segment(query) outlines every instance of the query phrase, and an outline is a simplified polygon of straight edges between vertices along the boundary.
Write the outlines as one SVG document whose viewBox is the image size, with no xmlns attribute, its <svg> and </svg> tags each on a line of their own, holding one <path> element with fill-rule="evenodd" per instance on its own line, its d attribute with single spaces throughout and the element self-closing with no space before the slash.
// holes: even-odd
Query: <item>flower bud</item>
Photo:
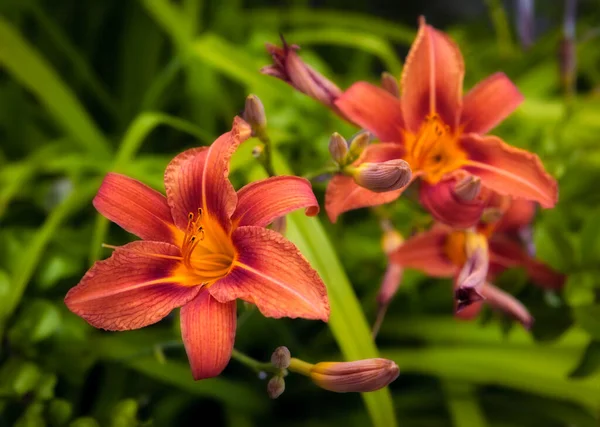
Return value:
<svg viewBox="0 0 600 427">
<path fill-rule="evenodd" d="M 386 192 L 400 189 L 406 186 L 410 181 L 412 173 L 409 164 L 403 160 L 399 159 L 395 159 L 379 163 L 364 163 L 350 170 L 354 180 L 358 185 L 374 192 Z"/>
<path fill-rule="evenodd" d="M 243 119 L 249 124 L 251 125 L 253 135 L 260 133 L 266 127 L 267 121 L 265 112 L 264 107 L 262 103 L 259 98 L 255 95 L 251 94 L 246 98 L 245 107 L 243 115 Z"/>
<path fill-rule="evenodd" d="M 486 298 L 486 302 L 492 306 L 504 312 L 520 322 L 526 329 L 530 329 L 533 324 L 534 319 L 525 306 L 513 296 L 491 284 L 487 283 L 481 290 L 482 295 Z"/>
<path fill-rule="evenodd" d="M 467 202 L 473 201 L 479 195 L 481 188 L 481 180 L 478 176 L 468 175 L 463 178 L 455 185 L 454 190 L 455 195 L 461 200 Z"/>
<path fill-rule="evenodd" d="M 340 165 L 344 165 L 348 155 L 348 145 L 346 141 L 339 133 L 336 132 L 332 134 L 329 143 L 329 151 L 333 159 L 336 163 Z"/>
<path fill-rule="evenodd" d="M 359 157 L 367 146 L 369 145 L 370 141 L 370 136 L 369 132 L 361 132 L 353 138 L 350 144 L 349 151 L 349 155 L 351 159 L 355 159 Z"/>
<path fill-rule="evenodd" d="M 382 88 L 395 97 L 400 99 L 400 90 L 398 80 L 391 73 L 387 72 L 383 72 L 381 76 L 381 82 Z"/>
<path fill-rule="evenodd" d="M 273 376 L 269 381 L 267 385 L 267 391 L 268 395 L 271 399 L 275 399 L 279 397 L 285 390 L 285 382 L 282 376 Z"/>
<path fill-rule="evenodd" d="M 271 357 L 271 363 L 276 367 L 280 369 L 285 369 L 289 367 L 291 359 L 291 354 L 288 348 L 284 346 L 279 346 L 281 347 L 276 348 Z"/>
<path fill-rule="evenodd" d="M 386 386 L 395 380 L 399 374 L 399 368 L 393 361 L 380 358 L 375 358 L 349 362 L 321 362 L 314 365 L 310 372 L 310 377 L 315 384 L 324 389 L 335 392 L 368 392 L 377 390 Z"/>
<path fill-rule="evenodd" d="M 271 54 L 274 64 L 261 68 L 261 73 L 275 77 L 284 81 L 299 91 L 305 94 L 327 106 L 337 110 L 333 102 L 340 96 L 342 92 L 336 85 L 302 61 L 296 52 L 300 48 L 296 45 L 289 45 L 283 40 L 283 48 L 267 43 L 266 46 L 267 51 Z"/>
</svg>

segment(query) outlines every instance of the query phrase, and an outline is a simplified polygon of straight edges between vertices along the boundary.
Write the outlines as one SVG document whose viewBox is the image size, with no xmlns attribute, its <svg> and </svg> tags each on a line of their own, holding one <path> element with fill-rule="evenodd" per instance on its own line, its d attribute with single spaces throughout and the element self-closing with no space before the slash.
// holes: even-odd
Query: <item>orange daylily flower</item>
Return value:
<svg viewBox="0 0 600 427">
<path fill-rule="evenodd" d="M 527 326 L 531 323 L 532 318 L 520 302 L 491 283 L 497 275 L 508 268 L 523 267 L 533 283 L 547 289 L 560 289 L 564 283 L 564 276 L 529 255 L 521 243 L 515 237 L 516 230 L 531 223 L 534 212 L 534 203 L 515 199 L 506 209 L 503 216 L 494 224 L 480 224 L 477 231 L 456 230 L 438 223 L 428 231 L 419 234 L 405 241 L 390 257 L 391 261 L 397 263 L 404 268 L 414 268 L 435 277 L 454 277 L 459 309 L 466 309 L 464 313 L 460 313 L 460 317 L 470 317 L 476 313 L 482 304 L 477 302 L 482 298 L 493 306 L 507 312 Z M 469 251 L 469 243 L 483 246 L 484 251 L 473 250 Z"/>
<path fill-rule="evenodd" d="M 166 197 L 136 180 L 114 173 L 107 175 L 94 200 L 95 208 L 110 220 L 143 239 L 117 248 L 109 259 L 97 262 L 67 295 L 64 301 L 69 309 L 95 327 L 110 330 L 132 330 L 156 323 L 177 307 L 181 307 L 181 332 L 194 378 L 201 379 L 219 375 L 230 360 L 236 329 L 236 298 L 255 304 L 263 315 L 276 318 L 285 317 L 329 320 L 329 305 L 325 285 L 295 246 L 278 233 L 265 228 L 272 221 L 298 208 L 305 208 L 307 215 L 316 215 L 319 209 L 309 182 L 302 178 L 287 176 L 274 177 L 252 183 L 236 192 L 228 179 L 230 157 L 241 142 L 250 136 L 251 130 L 247 123 L 236 117 L 231 131 L 222 135 L 209 147 L 191 149 L 175 157 L 165 171 Z"/>
<path fill-rule="evenodd" d="M 510 146 L 497 137 L 485 135 L 517 108 L 524 98 L 505 74 L 497 73 L 480 82 L 463 97 L 464 62 L 458 46 L 445 34 L 428 25 L 421 17 L 419 31 L 407 57 L 401 80 L 401 98 L 396 97 L 385 90 L 366 82 L 357 82 L 340 95 L 330 91 L 324 102 L 342 117 L 374 133 L 381 142 L 367 148 L 357 163 L 402 159 L 408 162 L 413 172 L 413 179 L 421 178 L 421 200 L 425 206 L 432 205 L 426 198 L 435 197 L 441 183 L 454 177 L 458 171 L 479 176 L 483 186 L 500 194 L 536 201 L 546 208 L 555 206 L 558 196 L 556 181 L 545 171 L 540 160 L 535 154 Z M 330 181 L 326 194 L 326 210 L 331 220 L 335 222 L 340 214 L 349 210 L 391 202 L 402 194 L 402 189 L 384 193 L 375 193 L 356 184 L 351 177 L 338 174 Z M 275 68 L 279 70 L 279 74 L 270 73 L 283 79 L 310 96 L 312 90 L 294 83 L 293 70 L 303 69 L 295 52 L 278 51 Z M 276 67 L 286 63 L 284 54 L 294 55 L 294 68 Z M 324 82 L 328 80 L 320 76 L 310 81 Z M 452 219 L 437 218 L 454 226 Z"/>
</svg>

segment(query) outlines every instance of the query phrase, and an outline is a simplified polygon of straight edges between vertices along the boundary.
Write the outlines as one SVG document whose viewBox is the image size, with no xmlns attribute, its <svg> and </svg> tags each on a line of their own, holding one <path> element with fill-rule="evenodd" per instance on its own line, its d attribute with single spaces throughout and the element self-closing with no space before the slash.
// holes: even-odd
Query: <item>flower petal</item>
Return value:
<svg viewBox="0 0 600 427">
<path fill-rule="evenodd" d="M 492 306 L 506 313 L 520 322 L 526 329 L 530 329 L 534 320 L 532 316 L 523 304 L 510 294 L 495 286 L 487 282 L 481 289 L 481 293 L 485 298 L 486 302 Z"/>
<path fill-rule="evenodd" d="M 225 369 L 231 357 L 235 338 L 237 317 L 235 300 L 224 303 L 220 303 L 212 297 L 208 291 L 202 291 L 191 301 L 182 307 L 180 320 L 182 337 L 194 379 L 199 380 L 217 376 Z"/>
<path fill-rule="evenodd" d="M 522 198 L 538 202 L 545 208 L 553 207 L 558 199 L 558 190 L 556 181 L 546 172 L 538 156 L 525 150 L 509 146 L 499 138 L 492 136 L 482 137 L 476 134 L 471 133 L 463 135 L 460 142 L 463 148 L 468 154 L 468 159 L 463 169 L 480 177 L 484 186 L 503 195 L 511 195 L 517 198 Z"/>
<path fill-rule="evenodd" d="M 518 89 L 504 73 L 495 73 L 479 83 L 471 89 L 463 99 L 463 108 L 460 121 L 465 133 L 472 133 L 484 134 L 495 127 L 513 112 L 522 102 L 525 99 Z"/>
<path fill-rule="evenodd" d="M 462 268 L 457 277 L 455 284 L 455 299 L 457 302 L 456 310 L 459 312 L 474 303 L 482 300 L 481 289 L 485 284 L 489 266 L 489 254 L 487 245 L 484 247 L 477 247 L 469 257 Z"/>
<path fill-rule="evenodd" d="M 516 241 L 502 234 L 495 234 L 490 241 L 490 273 L 492 277 L 509 268 L 523 267 L 534 284 L 546 289 L 550 289 L 559 290 L 564 286 L 565 278 L 564 274 L 555 271 L 540 261 L 530 256 L 524 248 Z"/>
<path fill-rule="evenodd" d="M 208 288 L 210 293 L 220 302 L 226 302 L 238 298 L 256 304 L 262 314 L 268 317 L 279 318 L 284 317 L 329 320 L 329 304 L 325 286 L 315 270 L 309 264 L 294 245 L 278 233 L 261 227 L 245 226 L 236 229 L 231 235 L 238 254 L 234 267 L 228 275 Z"/>
<path fill-rule="evenodd" d="M 108 173 L 104 179 L 93 202 L 94 206 L 101 214 L 127 231 L 136 235 L 142 239 L 174 243 L 174 227 L 170 209 L 165 196 L 142 183 L 126 176 L 115 173 Z"/>
<path fill-rule="evenodd" d="M 396 190 L 381 193 L 371 191 L 356 184 L 353 178 L 345 175 L 337 174 L 332 178 L 327 187 L 325 198 L 325 208 L 330 219 L 335 224 L 339 215 L 347 211 L 359 208 L 371 206 L 375 206 L 388 203 L 398 198 L 409 184 L 403 188 Z M 396 159 L 400 159 L 404 154 L 404 150 L 402 146 L 391 143 L 377 143 L 369 146 L 365 148 L 360 157 L 354 164 L 355 167 L 363 163 L 376 163 Z M 412 175 L 413 181 L 418 175 Z"/>
<path fill-rule="evenodd" d="M 402 111 L 406 126 L 411 132 L 416 133 L 427 115 L 438 114 L 444 123 L 455 129 L 458 123 L 462 99 L 462 88 L 464 73 L 464 65 L 461 53 L 457 45 L 445 34 L 426 24 L 425 19 L 421 17 L 419 30 L 407 57 L 401 80 L 401 91 Z"/>
<path fill-rule="evenodd" d="M 283 216 L 297 209 L 305 208 L 306 215 L 311 216 L 317 215 L 319 211 L 319 206 L 309 181 L 303 178 L 291 176 L 277 176 L 248 184 L 238 191 L 238 204 L 231 221 L 238 222 L 238 226 L 252 225 L 262 227 L 266 226 L 278 217 Z"/>
<path fill-rule="evenodd" d="M 532 222 L 536 212 L 536 203 L 522 199 L 515 199 L 510 202 L 509 206 L 503 214 L 501 218 L 495 226 L 495 231 L 516 232 L 523 227 L 530 225 Z"/>
<path fill-rule="evenodd" d="M 421 203 L 431 214 L 436 220 L 455 228 L 467 228 L 477 224 L 486 205 L 485 201 L 478 197 L 471 201 L 461 200 L 454 191 L 458 180 L 454 178 L 450 178 L 442 181 L 434 185 L 429 184 L 425 181 L 421 181 L 419 191 L 419 198 Z"/>
<path fill-rule="evenodd" d="M 450 230 L 444 227 L 435 227 L 430 230 L 416 235 L 405 241 L 401 247 L 389 256 L 391 261 L 407 268 L 417 269 L 429 275 L 436 277 L 450 277 L 454 275 L 458 269 L 448 258 L 445 253 L 445 246 Z"/>
<path fill-rule="evenodd" d="M 198 208 L 203 208 L 206 214 L 216 219 L 227 233 L 230 228 L 230 218 L 234 211 L 237 203 L 237 194 L 228 179 L 230 158 L 241 142 L 250 137 L 251 131 L 250 126 L 240 118 L 235 117 L 231 131 L 222 135 L 208 148 L 204 147 L 189 150 L 175 157 L 168 166 L 165 172 L 165 184 L 168 202 L 171 207 L 174 221 L 179 228 L 185 230 L 188 222 L 188 214 L 197 212 Z"/>
<path fill-rule="evenodd" d="M 401 101 L 383 89 L 366 82 L 357 82 L 344 92 L 341 95 L 335 102 L 335 106 L 350 120 L 359 126 L 368 130 L 377 136 L 380 141 L 402 143 L 403 139 L 404 120 L 402 114 Z"/>
<path fill-rule="evenodd" d="M 157 322 L 170 313 L 172 309 L 179 307 L 193 299 L 200 290 L 200 286 L 184 286 L 179 283 L 187 281 L 178 272 L 180 252 L 177 247 L 168 243 L 137 241 L 116 249 L 109 259 L 98 262 L 87 272 L 78 285 L 70 290 L 65 299 L 65 303 L 70 310 L 84 319 L 94 327 L 110 330 L 126 330 L 137 329 Z"/>
</svg>

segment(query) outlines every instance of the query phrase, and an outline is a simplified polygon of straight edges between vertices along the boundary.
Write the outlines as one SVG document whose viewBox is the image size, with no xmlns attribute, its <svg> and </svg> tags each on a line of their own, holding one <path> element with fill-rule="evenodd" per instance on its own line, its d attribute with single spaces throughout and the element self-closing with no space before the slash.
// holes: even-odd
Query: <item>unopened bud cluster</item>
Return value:
<svg viewBox="0 0 600 427">
<path fill-rule="evenodd" d="M 329 150 L 332 158 L 341 169 L 351 164 L 358 159 L 364 150 L 370 143 L 370 134 L 367 132 L 362 132 L 358 134 L 349 143 L 337 132 L 331 136 L 329 143 Z"/>
<path fill-rule="evenodd" d="M 291 359 L 291 354 L 288 348 L 284 346 L 276 348 L 271 357 L 271 363 L 276 370 L 275 374 L 269 381 L 267 385 L 267 390 L 268 396 L 272 399 L 278 398 L 285 390 L 285 382 L 284 378 L 287 374 L 287 368 L 289 367 Z"/>
</svg>

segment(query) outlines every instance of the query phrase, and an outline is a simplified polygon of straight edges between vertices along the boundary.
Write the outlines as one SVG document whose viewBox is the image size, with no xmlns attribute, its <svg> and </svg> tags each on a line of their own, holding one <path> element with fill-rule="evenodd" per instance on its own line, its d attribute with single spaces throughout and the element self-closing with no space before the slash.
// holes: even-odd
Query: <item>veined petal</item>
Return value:
<svg viewBox="0 0 600 427">
<path fill-rule="evenodd" d="M 430 230 L 416 235 L 405 241 L 402 246 L 389 256 L 390 260 L 406 268 L 416 269 L 435 277 L 450 277 L 456 273 L 458 269 L 448 258 L 445 253 L 445 247 L 446 241 L 451 230 L 444 227 L 435 227 Z"/>
<path fill-rule="evenodd" d="M 441 181 L 433 186 L 424 181 L 420 181 L 419 197 L 422 204 L 431 214 L 436 220 L 455 228 L 467 228 L 477 224 L 486 205 L 485 201 L 478 197 L 470 201 L 460 200 L 454 190 L 458 181 L 455 177 Z"/>
<path fill-rule="evenodd" d="M 203 208 L 206 214 L 216 219 L 227 233 L 231 227 L 230 218 L 234 211 L 237 204 L 237 194 L 228 179 L 230 158 L 241 142 L 250 137 L 251 131 L 250 126 L 240 118 L 236 117 L 233 123 L 232 130 L 222 135 L 208 148 L 204 147 L 189 150 L 175 157 L 168 166 L 165 172 L 165 184 L 168 202 L 172 210 L 172 215 L 176 225 L 182 229 L 186 228 L 188 221 L 188 214 L 197 212 L 198 208 Z"/>
<path fill-rule="evenodd" d="M 523 267 L 534 284 L 546 289 L 550 289 L 559 290 L 564 286 L 565 278 L 564 274 L 554 271 L 550 267 L 530 256 L 524 248 L 517 242 L 507 236 L 500 234 L 495 234 L 490 241 L 490 275 L 494 276 L 509 268 Z"/>
<path fill-rule="evenodd" d="M 126 330 L 137 329 L 158 322 L 174 309 L 183 305 L 195 297 L 201 286 L 183 286 L 182 282 L 187 284 L 189 278 L 181 276 L 178 268 L 180 264 L 180 250 L 176 246 L 161 242 L 136 241 L 115 249 L 111 257 L 106 260 L 98 262 L 87 272 L 78 285 L 70 290 L 65 299 L 65 303 L 70 310 L 84 319 L 94 327 L 110 330 Z"/>
<path fill-rule="evenodd" d="M 464 66 L 462 55 L 457 45 L 445 34 L 426 24 L 425 19 L 421 17 L 419 30 L 415 40 L 412 45 L 406 60 L 401 80 L 401 91 L 402 111 L 406 126 L 412 133 L 417 133 L 426 116 L 438 113 L 443 122 L 456 130 L 461 109 Z"/>
<path fill-rule="evenodd" d="M 293 244 L 276 232 L 256 226 L 238 227 L 231 235 L 238 255 L 233 268 L 229 274 L 208 288 L 209 292 L 220 302 L 225 302 L 240 298 L 256 305 L 264 316 L 276 318 L 284 317 L 329 320 L 329 305 L 326 288 L 319 276 Z"/>
<path fill-rule="evenodd" d="M 510 146 L 497 137 L 491 136 L 482 137 L 476 134 L 470 133 L 462 136 L 460 142 L 461 146 L 468 153 L 468 158 L 463 169 L 480 177 L 484 186 L 503 195 L 510 195 L 518 198 L 522 198 L 540 203 L 542 207 L 549 208 L 553 207 L 558 199 L 558 190 L 556 181 L 546 172 L 538 156 L 527 151 Z"/>
<path fill-rule="evenodd" d="M 319 206 L 309 181 L 303 178 L 292 176 L 277 176 L 254 182 L 247 185 L 238 191 L 238 204 L 231 221 L 238 222 L 238 226 L 252 225 L 262 227 L 266 226 L 278 217 L 283 216 L 297 209 L 305 208 L 306 215 L 311 216 L 317 215 L 319 211 Z"/>
<path fill-rule="evenodd" d="M 217 376 L 225 369 L 231 357 L 235 338 L 237 317 L 235 300 L 224 303 L 220 303 L 213 298 L 208 291 L 203 290 L 191 301 L 182 307 L 180 320 L 182 337 L 194 379 L 199 380 Z"/>
<path fill-rule="evenodd" d="M 489 264 L 489 254 L 487 245 L 484 247 L 477 247 L 469 257 L 459 273 L 456 280 L 455 287 L 455 298 L 457 302 L 457 311 L 461 311 L 465 308 L 474 303 L 483 299 L 480 289 L 484 286 L 488 272 Z"/>
<path fill-rule="evenodd" d="M 388 203 L 398 198 L 409 184 L 403 188 L 383 193 L 371 191 L 356 184 L 353 178 L 345 175 L 338 174 L 331 179 L 327 187 L 325 198 L 325 208 L 330 219 L 335 224 L 339 215 L 347 211 L 359 208 L 371 206 L 375 206 Z M 363 163 L 376 163 L 396 159 L 400 159 L 404 154 L 404 150 L 402 146 L 392 143 L 378 143 L 366 147 L 359 158 L 354 164 L 355 167 Z M 416 179 L 417 175 L 413 175 L 413 180 Z"/>
<path fill-rule="evenodd" d="M 401 101 L 383 89 L 366 82 L 357 82 L 344 92 L 340 96 L 335 102 L 335 106 L 350 120 L 359 126 L 368 130 L 375 134 L 380 141 L 388 142 L 403 143 L 403 138 L 404 122 L 402 114 Z"/>
<path fill-rule="evenodd" d="M 136 235 L 142 239 L 174 243 L 174 227 L 170 209 L 165 196 L 142 183 L 136 180 L 117 173 L 108 173 L 104 179 L 93 202 L 94 206 L 101 214 L 127 231 Z"/>
<path fill-rule="evenodd" d="M 480 82 L 469 91 L 463 100 L 463 108 L 460 121 L 464 133 L 472 133 L 484 134 L 495 127 L 513 112 L 522 102 L 525 99 L 518 89 L 504 73 L 495 73 Z"/>
</svg>

